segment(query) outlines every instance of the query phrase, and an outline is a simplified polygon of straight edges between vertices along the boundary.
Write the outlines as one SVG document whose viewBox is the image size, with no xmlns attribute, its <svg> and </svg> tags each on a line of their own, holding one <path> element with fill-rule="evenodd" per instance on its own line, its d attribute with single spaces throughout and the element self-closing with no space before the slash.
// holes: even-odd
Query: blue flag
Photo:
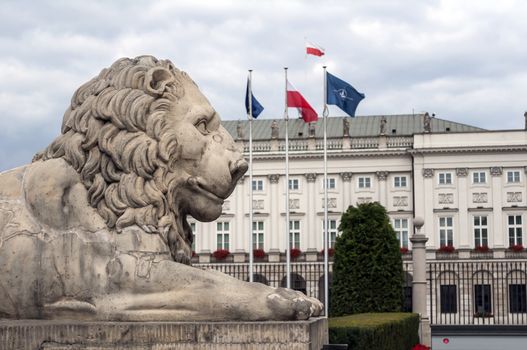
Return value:
<svg viewBox="0 0 527 350">
<path fill-rule="evenodd" d="M 252 100 L 251 104 L 252 110 L 252 114 L 253 118 L 257 118 L 263 110 L 264 108 L 257 100 L 251 92 L 251 100 Z M 245 105 L 247 113 L 249 114 L 249 79 L 247 82 L 246 96 L 245 99 Z"/>
<path fill-rule="evenodd" d="M 335 105 L 337 106 L 350 116 L 354 118 L 356 109 L 360 101 L 365 98 L 364 94 L 359 92 L 352 86 L 346 82 L 327 72 L 327 104 Z"/>
</svg>

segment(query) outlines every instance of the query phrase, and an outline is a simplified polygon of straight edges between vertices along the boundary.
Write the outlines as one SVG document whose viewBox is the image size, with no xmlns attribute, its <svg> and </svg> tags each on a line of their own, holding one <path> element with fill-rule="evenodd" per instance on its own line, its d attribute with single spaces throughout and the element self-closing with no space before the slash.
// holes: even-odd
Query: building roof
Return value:
<svg viewBox="0 0 527 350">
<path fill-rule="evenodd" d="M 419 134 L 424 132 L 424 118 L 425 114 L 409 114 L 405 115 L 392 115 L 358 116 L 354 118 L 346 117 L 328 117 L 327 134 L 328 138 L 342 138 L 344 133 L 343 123 L 346 118 L 349 122 L 349 132 L 351 137 L 357 137 L 378 136 L 380 132 L 381 119 L 385 116 L 386 120 L 385 134 L 391 136 L 410 136 L 414 134 Z M 253 122 L 253 140 L 267 140 L 271 138 L 271 125 L 274 120 L 277 120 L 279 131 L 279 138 L 283 139 L 285 135 L 285 119 L 255 119 Z M 454 133 L 484 131 L 484 129 L 460 123 L 450 121 L 438 118 L 431 117 L 431 133 L 449 132 Z M 289 138 L 294 139 L 303 138 L 307 138 L 309 134 L 308 124 L 297 118 L 289 118 Z M 239 122 L 242 126 L 243 134 L 243 139 L 248 139 L 249 135 L 249 121 L 245 119 L 240 121 L 232 120 L 223 120 L 222 124 L 235 139 L 238 138 L 237 131 L 237 126 Z M 315 135 L 318 139 L 323 137 L 323 119 L 321 118 L 315 123 Z"/>
</svg>

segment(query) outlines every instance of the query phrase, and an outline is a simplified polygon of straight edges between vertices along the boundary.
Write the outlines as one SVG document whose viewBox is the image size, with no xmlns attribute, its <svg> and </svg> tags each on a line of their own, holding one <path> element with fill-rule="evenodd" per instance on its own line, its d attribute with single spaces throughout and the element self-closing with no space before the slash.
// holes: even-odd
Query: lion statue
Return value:
<svg viewBox="0 0 527 350">
<path fill-rule="evenodd" d="M 249 167 L 228 132 L 221 126 L 219 116 L 187 74 L 179 70 L 168 60 L 159 60 L 151 56 L 141 56 L 134 59 L 122 58 L 76 90 L 64 115 L 61 135 L 35 156 L 32 163 L 0 174 L 0 318 L 65 318 L 95 320 L 284 320 L 304 319 L 319 315 L 323 306 L 319 301 L 292 290 L 245 282 L 212 270 L 197 269 L 190 266 L 192 234 L 187 218 L 188 214 L 199 221 L 213 221 L 221 215 L 222 204 Z"/>
</svg>

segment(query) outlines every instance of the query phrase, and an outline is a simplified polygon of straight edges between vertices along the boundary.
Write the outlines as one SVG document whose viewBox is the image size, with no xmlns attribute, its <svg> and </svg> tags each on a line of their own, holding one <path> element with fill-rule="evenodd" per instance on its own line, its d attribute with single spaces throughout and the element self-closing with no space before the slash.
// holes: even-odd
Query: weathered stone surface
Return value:
<svg viewBox="0 0 527 350">
<path fill-rule="evenodd" d="M 125 322 L 79 322 L 27 320 L 0 322 L 0 348 L 26 350 L 42 349 L 51 350 L 133 350 L 137 349 L 166 350 L 222 349 L 231 350 L 260 350 L 274 349 L 319 350 L 327 341 L 327 319 L 319 318 L 306 321 L 278 322 L 205 322 L 201 323 L 181 322 L 149 322 L 145 323 Z"/>
<path fill-rule="evenodd" d="M 221 213 L 223 204 L 247 169 L 247 164 L 228 132 L 221 126 L 219 116 L 189 77 L 174 67 L 171 61 L 142 56 L 134 59 L 120 59 L 76 91 L 64 115 L 61 135 L 44 150 L 36 155 L 32 164 L 0 173 L 0 317 L 11 318 L 142 321 L 205 320 L 275 320 L 306 319 L 321 312 L 321 303 L 295 291 L 244 282 L 214 271 L 205 271 L 188 266 L 190 261 L 192 233 L 187 220 L 187 214 L 201 221 L 214 221 Z"/>
</svg>

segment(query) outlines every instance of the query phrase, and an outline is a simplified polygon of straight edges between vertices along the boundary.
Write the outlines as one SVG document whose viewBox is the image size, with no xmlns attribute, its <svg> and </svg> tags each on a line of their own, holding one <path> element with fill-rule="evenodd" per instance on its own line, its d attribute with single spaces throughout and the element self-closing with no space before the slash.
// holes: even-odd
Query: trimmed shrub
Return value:
<svg viewBox="0 0 527 350">
<path fill-rule="evenodd" d="M 419 325 L 419 315 L 410 313 L 368 313 L 332 318 L 329 319 L 329 338 L 330 344 L 348 344 L 349 349 L 358 350 L 409 350 L 415 345 L 419 343 L 418 331 Z"/>
<path fill-rule="evenodd" d="M 397 238 L 384 207 L 377 203 L 364 203 L 356 207 L 350 206 L 343 215 L 339 229 L 343 234 L 336 240 L 333 271 L 333 280 L 330 297 L 330 316 L 337 316 L 371 312 L 400 312 L 403 304 L 403 274 L 402 259 Z"/>
</svg>

